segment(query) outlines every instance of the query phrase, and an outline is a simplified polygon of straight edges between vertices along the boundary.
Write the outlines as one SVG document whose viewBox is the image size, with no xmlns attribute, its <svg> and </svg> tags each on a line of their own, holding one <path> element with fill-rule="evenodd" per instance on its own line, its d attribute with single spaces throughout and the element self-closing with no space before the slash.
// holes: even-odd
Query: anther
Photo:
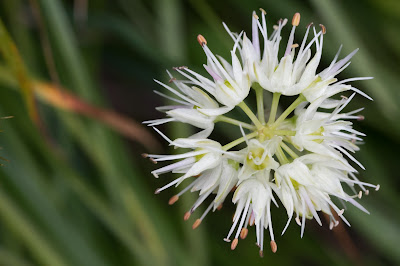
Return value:
<svg viewBox="0 0 400 266">
<path fill-rule="evenodd" d="M 268 13 L 262 8 L 259 8 L 259 9 L 264 15 Z"/>
<path fill-rule="evenodd" d="M 344 212 L 344 209 L 341 209 L 337 214 L 340 216 L 342 216 Z"/>
<path fill-rule="evenodd" d="M 231 250 L 233 250 L 237 247 L 238 243 L 238 239 L 236 238 L 232 241 L 231 246 Z"/>
<path fill-rule="evenodd" d="M 262 259 L 264 255 L 263 256 L 263 251 L 261 250 L 259 251 L 259 255 Z"/>
<path fill-rule="evenodd" d="M 177 195 L 175 195 L 169 199 L 168 204 L 171 205 L 172 205 L 179 200 L 179 196 Z"/>
<path fill-rule="evenodd" d="M 229 242 L 227 243 L 231 242 L 231 240 L 227 238 L 222 239 L 226 242 Z"/>
<path fill-rule="evenodd" d="M 159 194 L 160 192 L 160 188 L 157 188 L 154 193 L 155 194 Z"/>
<path fill-rule="evenodd" d="M 366 118 L 362 115 L 359 115 L 357 119 L 358 121 L 362 121 Z"/>
<path fill-rule="evenodd" d="M 300 22 L 300 13 L 295 13 L 292 20 L 292 25 L 294 26 L 298 26 Z"/>
<path fill-rule="evenodd" d="M 201 224 L 202 220 L 201 219 L 197 219 L 192 226 L 192 229 L 195 229 Z"/>
<path fill-rule="evenodd" d="M 329 229 L 332 230 L 334 225 L 335 224 L 331 221 L 329 225 Z"/>
<path fill-rule="evenodd" d="M 362 191 L 359 191 L 358 196 L 359 199 L 363 198 L 362 197 Z"/>
<path fill-rule="evenodd" d="M 172 77 L 169 81 L 169 83 L 173 83 L 171 82 L 178 80 L 174 77 Z"/>
<path fill-rule="evenodd" d="M 154 164 L 157 164 L 158 163 L 155 159 L 151 158 L 148 159 Z"/>
<path fill-rule="evenodd" d="M 259 18 L 254 12 L 253 17 L 258 20 Z"/>
<path fill-rule="evenodd" d="M 217 208 L 218 211 L 222 209 L 223 206 L 222 202 Z"/>
<path fill-rule="evenodd" d="M 365 195 L 369 195 L 369 190 L 366 190 L 365 193 Z"/>
<path fill-rule="evenodd" d="M 186 212 L 184 216 L 184 220 L 186 221 L 190 218 L 191 214 L 190 212 Z"/>
<path fill-rule="evenodd" d="M 247 228 L 243 228 L 241 231 L 240 236 L 241 239 L 245 239 L 247 237 L 248 233 L 248 229 Z"/>
<path fill-rule="evenodd" d="M 380 184 L 378 184 L 375 189 L 377 192 L 380 188 Z"/>
<path fill-rule="evenodd" d="M 275 253 L 277 252 L 277 245 L 275 241 L 273 240 L 271 240 L 270 244 L 272 252 Z"/>
<path fill-rule="evenodd" d="M 323 24 L 319 24 L 320 28 L 321 27 L 323 35 L 324 34 L 326 34 L 326 28 Z"/>
<path fill-rule="evenodd" d="M 293 45 L 292 43 L 291 48 L 296 48 L 300 46 L 296 43 L 294 44 Z"/>
<path fill-rule="evenodd" d="M 308 24 L 306 28 L 308 28 L 312 26 L 313 24 L 313 22 L 312 22 Z"/>
<path fill-rule="evenodd" d="M 148 158 L 148 154 L 147 153 L 143 153 L 140 155 L 144 158 Z"/>
<path fill-rule="evenodd" d="M 197 36 L 197 40 L 201 46 L 207 45 L 207 42 L 205 38 L 200 34 Z"/>
<path fill-rule="evenodd" d="M 301 226 L 301 223 L 299 217 L 296 217 L 295 220 L 298 225 Z"/>
</svg>

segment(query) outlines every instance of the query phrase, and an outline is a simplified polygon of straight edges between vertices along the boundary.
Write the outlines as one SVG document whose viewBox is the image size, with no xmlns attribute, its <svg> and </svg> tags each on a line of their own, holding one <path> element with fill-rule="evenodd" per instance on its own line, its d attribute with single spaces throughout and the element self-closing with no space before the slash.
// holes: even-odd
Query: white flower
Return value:
<svg viewBox="0 0 400 266">
<path fill-rule="evenodd" d="M 205 39 L 201 34 L 197 38 L 207 57 L 207 65 L 203 66 L 213 78 L 215 82 L 215 86 L 208 91 L 221 103 L 232 108 L 242 102 L 249 94 L 251 84 L 247 72 L 243 68 L 236 54 L 235 54 L 237 45 L 234 46 L 231 52 L 232 61 L 232 65 L 230 64 L 224 59 L 221 56 L 219 61 L 208 47 Z M 236 40 L 237 43 L 240 40 Z"/>
<path fill-rule="evenodd" d="M 318 154 L 327 155 L 339 160 L 344 161 L 341 152 L 348 156 L 348 157 L 364 169 L 364 167 L 351 155 L 346 151 L 356 152 L 359 148 L 356 146 L 355 141 L 361 141 L 360 136 L 364 136 L 366 135 L 353 129 L 350 121 L 339 120 L 342 119 L 359 119 L 363 117 L 354 115 L 363 109 L 360 109 L 347 113 L 340 114 L 340 110 L 341 112 L 353 98 L 355 94 L 353 94 L 349 99 L 345 98 L 340 101 L 329 102 L 329 104 L 325 101 L 326 107 L 333 107 L 336 109 L 331 113 L 317 112 L 317 101 L 306 108 L 296 110 L 297 117 L 295 130 L 297 134 L 292 139 L 293 143 L 300 151 L 304 149 Z"/>
<path fill-rule="evenodd" d="M 296 13 L 292 20 L 292 29 L 286 47 L 284 55 L 280 60 L 278 59 L 279 47 L 282 28 L 286 25 L 287 20 L 279 20 L 278 25 L 274 25 L 274 30 L 269 37 L 265 18 L 266 12 L 261 8 L 262 22 L 260 25 L 259 17 L 253 11 L 252 30 L 252 42 L 244 35 L 242 45 L 239 49 L 246 70 L 249 74 L 252 82 L 257 83 L 266 90 L 290 96 L 301 94 L 310 102 L 312 102 L 321 96 L 327 93 L 333 92 L 337 93 L 348 90 L 354 90 L 369 98 L 369 97 L 355 88 L 343 83 L 351 81 L 370 79 L 371 77 L 354 78 L 335 83 L 338 80 L 334 77 L 341 72 L 350 64 L 350 60 L 358 50 L 357 49 L 341 60 L 337 62 L 341 47 L 329 67 L 317 74 L 317 70 L 322 54 L 323 40 L 323 36 L 326 32 L 326 28 L 321 24 L 321 30 L 317 33 L 313 27 L 314 37 L 307 43 L 308 37 L 312 23 L 308 25 L 305 35 L 300 46 L 294 43 L 295 31 L 300 22 L 300 14 Z M 226 29 L 234 40 L 238 34 L 234 34 L 225 26 Z M 260 33 L 262 37 L 264 46 L 261 50 L 259 37 Z M 313 57 L 311 50 L 314 44 L 316 51 Z M 297 55 L 295 49 L 299 48 Z"/>
<path fill-rule="evenodd" d="M 278 57 L 281 33 L 288 20 L 280 20 L 271 35 L 267 34 L 265 11 L 262 10 L 262 21 L 253 12 L 252 40 L 242 32 L 238 34 L 232 32 L 224 25 L 234 42 L 231 52 L 231 64 L 211 52 L 204 37 L 199 34 L 198 41 L 207 55 L 207 63 L 204 67 L 213 79 L 209 79 L 185 67 L 180 67 L 175 70 L 186 79 L 178 80 L 168 73 L 177 89 L 156 81 L 179 98 L 173 98 L 161 93 L 157 93 L 179 104 L 160 107 L 159 111 L 166 111 L 168 118 L 154 120 L 147 122 L 152 126 L 174 121 L 190 124 L 204 130 L 188 138 L 180 138 L 173 141 L 155 129 L 170 145 L 192 150 L 181 154 L 171 155 L 144 155 L 156 163 L 164 161 L 178 161 L 152 171 L 154 177 L 169 172 L 180 175 L 175 179 L 157 190 L 156 194 L 173 186 L 179 186 L 185 179 L 192 179 L 188 185 L 170 199 L 169 204 L 175 203 L 184 192 L 199 192 L 199 196 L 183 219 L 188 220 L 196 209 L 210 197 L 216 194 L 197 220 L 193 223 L 193 228 L 197 228 L 209 212 L 220 207 L 231 191 L 235 191 L 232 200 L 236 207 L 233 223 L 225 240 L 229 241 L 234 234 L 230 249 L 235 249 L 238 244 L 239 235 L 243 240 L 248 235 L 248 226 L 255 225 L 257 241 L 262 257 L 264 242 L 264 229 L 269 230 L 272 252 L 277 251 L 271 219 L 271 202 L 278 206 L 273 194 L 276 194 L 286 210 L 288 218 L 283 234 L 294 216 L 303 237 L 306 219 L 315 219 L 321 226 L 320 211 L 330 215 L 330 229 L 338 224 L 334 211 L 348 225 L 344 212 L 337 207 L 335 198 L 348 202 L 367 213 L 369 212 L 354 199 L 368 193 L 367 186 L 379 190 L 379 186 L 362 182 L 356 178 L 357 171 L 353 163 L 365 169 L 351 154 L 359 150 L 358 144 L 364 134 L 353 129 L 351 120 L 362 120 L 362 116 L 357 114 L 363 109 L 346 112 L 342 111 L 354 97 L 355 93 L 348 98 L 336 99 L 332 97 L 339 93 L 351 90 L 369 98 L 366 94 L 351 86 L 347 82 L 370 78 L 352 78 L 340 81 L 334 77 L 348 66 L 355 51 L 337 62 L 340 50 L 328 68 L 318 73 L 318 67 L 322 55 L 323 37 L 326 31 L 324 25 L 319 33 L 309 25 L 300 47 L 294 43 L 294 34 L 301 17 L 297 12 L 292 19 L 292 28 L 282 59 Z M 242 137 L 222 144 L 209 138 L 216 122 L 232 124 L 239 127 Z M 277 113 L 281 95 L 298 96 L 283 113 Z M 249 121 L 241 121 L 229 116 L 234 108 L 241 109 Z M 249 96 L 250 84 L 255 90 L 256 106 L 248 106 L 245 102 Z M 272 93 L 272 104 L 264 108 L 264 93 Z M 344 184 L 354 191 L 352 196 L 343 188 Z M 312 30 L 313 38 L 308 42 L 308 35 Z M 357 192 L 356 185 L 362 190 Z M 315 48 L 315 55 L 310 51 Z M 263 40 L 259 40 L 260 32 Z"/>
<path fill-rule="evenodd" d="M 257 245 L 260 247 L 260 256 L 262 256 L 263 252 L 264 230 L 269 228 L 271 240 L 271 247 L 274 253 L 277 248 L 274 238 L 271 217 L 270 206 L 272 201 L 277 204 L 273 196 L 271 187 L 275 185 L 268 181 L 268 178 L 258 172 L 254 178 L 243 181 L 237 188 L 233 197 L 233 201 L 237 206 L 233 220 L 233 224 L 225 240 L 225 241 L 230 242 L 230 237 L 237 226 L 236 233 L 231 245 L 232 250 L 237 247 L 239 235 L 243 240 L 247 235 L 247 224 L 255 224 L 256 228 Z"/>
<path fill-rule="evenodd" d="M 242 152 L 245 153 L 244 157 L 243 166 L 239 174 L 239 183 L 249 178 L 253 175 L 260 172 L 264 176 L 269 176 L 270 170 L 275 169 L 279 167 L 279 163 L 276 162 L 273 157 L 278 146 L 281 141 L 281 137 L 274 137 L 273 139 L 264 141 L 262 144 L 258 139 L 253 139 L 248 142 L 248 147 Z"/>
<path fill-rule="evenodd" d="M 331 222 L 331 227 L 338 223 L 330 210 L 333 209 L 344 222 L 349 225 L 348 221 L 343 217 L 344 210 L 340 210 L 331 199 L 330 196 L 335 196 L 345 201 L 349 202 L 358 208 L 367 213 L 369 212 L 352 198 L 353 197 L 344 192 L 341 182 L 345 182 L 352 187 L 355 184 L 364 185 L 377 188 L 370 184 L 359 182 L 358 180 L 348 178 L 349 174 L 357 171 L 349 165 L 343 163 L 328 156 L 309 154 L 296 159 L 291 163 L 282 166 L 276 171 L 275 178 L 278 187 L 277 192 L 282 202 L 285 207 L 289 218 L 288 222 L 283 231 L 285 231 L 295 212 L 296 216 L 296 221 L 301 227 L 301 236 L 303 236 L 306 218 L 310 219 L 314 217 L 319 224 L 322 225 L 321 221 L 316 211 L 322 211 L 330 216 Z M 299 216 L 303 217 L 300 223 Z"/>
<path fill-rule="evenodd" d="M 167 172 L 182 173 L 186 173 L 178 179 L 179 183 L 189 177 L 199 175 L 204 171 L 215 167 L 219 165 L 222 159 L 223 150 L 221 150 L 221 145 L 217 142 L 207 139 L 186 139 L 182 138 L 174 141 L 169 141 L 170 145 L 182 148 L 188 148 L 193 149 L 193 151 L 176 155 L 152 155 L 146 154 L 146 157 L 152 158 L 156 162 L 183 159 L 183 160 L 155 170 L 151 173 L 156 177 Z"/>
<path fill-rule="evenodd" d="M 173 105 L 158 107 L 157 110 L 161 111 L 165 111 L 170 118 L 152 120 L 143 122 L 151 126 L 161 125 L 168 122 L 177 121 L 190 124 L 199 128 L 204 129 L 203 134 L 197 136 L 197 138 L 201 138 L 208 137 L 214 127 L 214 121 L 218 115 L 222 115 L 230 111 L 233 108 L 227 107 L 219 107 L 219 104 L 206 93 L 202 90 L 195 86 L 187 86 L 191 82 L 175 79 L 177 78 L 172 77 L 171 73 L 167 71 L 167 72 L 170 77 L 170 82 L 174 83 L 179 90 L 179 91 L 176 90 L 167 85 L 155 80 L 159 84 L 180 98 L 178 99 L 171 97 L 159 92 L 156 92 L 160 95 L 179 104 L 180 105 Z"/>
</svg>

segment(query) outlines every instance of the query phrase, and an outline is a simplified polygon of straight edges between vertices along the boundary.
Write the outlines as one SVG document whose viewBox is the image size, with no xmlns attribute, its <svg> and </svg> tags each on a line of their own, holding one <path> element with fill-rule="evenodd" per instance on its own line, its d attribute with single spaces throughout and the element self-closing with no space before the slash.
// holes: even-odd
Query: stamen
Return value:
<svg viewBox="0 0 400 266">
<path fill-rule="evenodd" d="M 254 13 L 253 12 L 253 17 L 258 20 L 260 18 Z"/>
<path fill-rule="evenodd" d="M 231 250 L 233 250 L 237 247 L 238 243 L 238 239 L 236 237 L 232 242 L 231 246 Z"/>
<path fill-rule="evenodd" d="M 339 224 L 339 221 L 335 221 L 334 227 L 335 226 L 336 228 Z"/>
<path fill-rule="evenodd" d="M 259 8 L 259 9 L 265 16 L 267 13 L 263 8 Z"/>
<path fill-rule="evenodd" d="M 277 252 L 277 245 L 275 241 L 273 240 L 271 240 L 270 244 L 272 252 L 275 253 Z"/>
<path fill-rule="evenodd" d="M 178 183 L 179 182 L 179 178 L 175 179 L 175 180 L 160 188 L 157 188 L 155 192 L 155 194 L 159 194 L 162 191 Z"/>
<path fill-rule="evenodd" d="M 207 45 L 207 42 L 205 38 L 200 34 L 197 36 L 197 40 L 202 47 L 205 45 Z"/>
<path fill-rule="evenodd" d="M 179 200 L 179 196 L 177 195 L 175 195 L 171 197 L 168 202 L 169 205 L 172 205 Z"/>
<path fill-rule="evenodd" d="M 248 233 L 248 229 L 247 228 L 243 228 L 241 231 L 240 236 L 241 239 L 245 239 L 247 237 Z"/>
<path fill-rule="evenodd" d="M 332 230 L 334 225 L 333 221 L 330 221 L 329 228 L 331 230 Z"/>
<path fill-rule="evenodd" d="M 303 237 L 305 228 L 306 218 L 306 208 L 305 203 L 303 198 L 302 201 L 303 208 L 302 212 L 303 214 L 302 217 L 301 232 L 301 238 Z"/>
<path fill-rule="evenodd" d="M 319 24 L 320 28 L 321 27 L 323 35 L 324 34 L 326 34 L 326 28 L 323 24 Z"/>
<path fill-rule="evenodd" d="M 184 220 L 186 221 L 190 218 L 191 214 L 190 212 L 186 212 L 184 216 Z"/>
<path fill-rule="evenodd" d="M 249 223 L 249 226 L 253 226 L 255 223 L 255 217 L 253 212 L 251 212 Z"/>
<path fill-rule="evenodd" d="M 359 191 L 358 196 L 359 199 L 363 198 L 362 197 L 362 191 Z"/>
<path fill-rule="evenodd" d="M 294 26 L 298 26 L 300 22 L 300 13 L 295 13 L 292 20 L 292 25 Z"/>
<path fill-rule="evenodd" d="M 197 219 L 192 226 L 192 229 L 195 229 L 201 224 L 202 220 L 201 219 Z"/>
<path fill-rule="evenodd" d="M 246 203 L 240 223 L 238 227 L 238 230 L 236 234 L 235 238 L 238 238 L 239 236 L 240 233 L 241 235 L 241 230 L 245 221 L 246 221 L 246 218 L 249 214 L 248 209 L 249 211 L 250 201 L 251 201 L 250 197 L 249 197 Z"/>
</svg>

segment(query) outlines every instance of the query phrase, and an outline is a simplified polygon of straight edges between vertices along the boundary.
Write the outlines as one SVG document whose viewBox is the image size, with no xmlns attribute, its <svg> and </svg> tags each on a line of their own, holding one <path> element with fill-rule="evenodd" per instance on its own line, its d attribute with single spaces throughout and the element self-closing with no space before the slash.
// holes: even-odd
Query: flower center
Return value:
<svg viewBox="0 0 400 266">
<path fill-rule="evenodd" d="M 257 148 L 250 150 L 250 151 L 246 157 L 246 161 L 249 166 L 256 170 L 262 170 L 269 166 L 270 160 L 269 156 L 266 153 L 265 155 L 265 150 L 262 148 Z"/>
<path fill-rule="evenodd" d="M 321 126 L 318 130 L 308 135 L 313 136 L 323 136 L 324 128 Z M 319 144 L 323 142 L 323 139 L 315 139 L 312 141 L 319 143 Z"/>
</svg>

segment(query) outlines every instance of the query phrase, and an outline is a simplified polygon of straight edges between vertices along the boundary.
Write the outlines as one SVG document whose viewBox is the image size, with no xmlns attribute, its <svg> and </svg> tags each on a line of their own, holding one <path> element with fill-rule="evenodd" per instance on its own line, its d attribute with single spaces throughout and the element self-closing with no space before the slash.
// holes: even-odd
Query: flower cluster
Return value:
<svg viewBox="0 0 400 266">
<path fill-rule="evenodd" d="M 176 104 L 157 108 L 166 113 L 167 118 L 144 122 L 153 128 L 172 146 L 191 150 L 185 153 L 170 155 L 143 155 L 155 162 L 176 161 L 151 172 L 155 177 L 168 172 L 179 174 L 178 178 L 156 190 L 156 194 L 168 188 L 179 185 L 186 179 L 191 179 L 191 183 L 170 199 L 169 204 L 175 203 L 184 192 L 199 192 L 199 197 L 184 217 L 186 221 L 204 201 L 212 197 L 208 206 L 195 222 L 193 228 L 198 226 L 210 211 L 220 208 L 230 192 L 234 191 L 232 200 L 236 207 L 232 226 L 224 240 L 231 242 L 231 249 L 235 249 L 239 239 L 247 236 L 249 226 L 255 225 L 257 243 L 262 257 L 265 228 L 269 231 L 272 252 L 277 250 L 271 216 L 271 205 L 278 205 L 278 199 L 287 211 L 288 219 L 282 235 L 293 218 L 300 227 L 302 237 L 307 219 L 313 219 L 322 224 L 318 212 L 322 211 L 329 217 L 331 229 L 339 223 L 339 218 L 347 224 L 344 211 L 335 204 L 336 200 L 350 203 L 364 212 L 369 212 L 354 199 L 368 193 L 367 186 L 379 190 L 377 186 L 359 181 L 356 176 L 357 171 L 347 159 L 364 168 L 351 154 L 359 149 L 357 145 L 364 134 L 353 129 L 351 120 L 362 120 L 363 116 L 357 114 L 363 109 L 347 112 L 343 111 L 357 93 L 371 99 L 367 95 L 350 85 L 351 81 L 369 79 L 369 77 L 352 78 L 340 81 L 335 77 L 350 64 L 350 60 L 357 50 L 339 60 L 340 49 L 327 69 L 317 71 L 321 59 L 325 27 L 321 24 L 319 32 L 311 23 L 307 27 L 305 35 L 300 45 L 294 42 L 295 31 L 300 21 L 300 14 L 296 13 L 292 20 L 292 28 L 282 59 L 278 57 L 282 30 L 288 19 L 279 20 L 272 33 L 268 34 L 265 11 L 261 9 L 261 19 L 253 12 L 251 40 L 244 32 L 234 33 L 224 26 L 234 43 L 231 52 L 231 63 L 221 57 L 214 55 L 207 45 L 206 39 L 200 34 L 197 38 L 207 57 L 207 62 L 204 66 L 210 77 L 203 76 L 185 67 L 173 68 L 182 78 L 177 80 L 169 71 L 170 85 L 156 81 L 174 96 L 158 93 Z M 190 137 L 171 140 L 154 126 L 174 121 L 190 124 L 202 130 Z M 229 123 L 237 126 L 242 137 L 223 145 L 209 138 L 216 123 Z M 278 110 L 281 96 L 298 96 L 285 111 Z M 248 117 L 249 121 L 240 121 L 226 115 L 235 108 L 241 109 Z M 256 105 L 253 109 L 244 102 L 252 89 L 255 93 Z M 353 91 L 350 97 L 331 97 L 346 91 Z M 271 104 L 264 108 L 264 96 L 271 95 Z M 355 186 L 361 188 L 357 193 Z"/>
</svg>

